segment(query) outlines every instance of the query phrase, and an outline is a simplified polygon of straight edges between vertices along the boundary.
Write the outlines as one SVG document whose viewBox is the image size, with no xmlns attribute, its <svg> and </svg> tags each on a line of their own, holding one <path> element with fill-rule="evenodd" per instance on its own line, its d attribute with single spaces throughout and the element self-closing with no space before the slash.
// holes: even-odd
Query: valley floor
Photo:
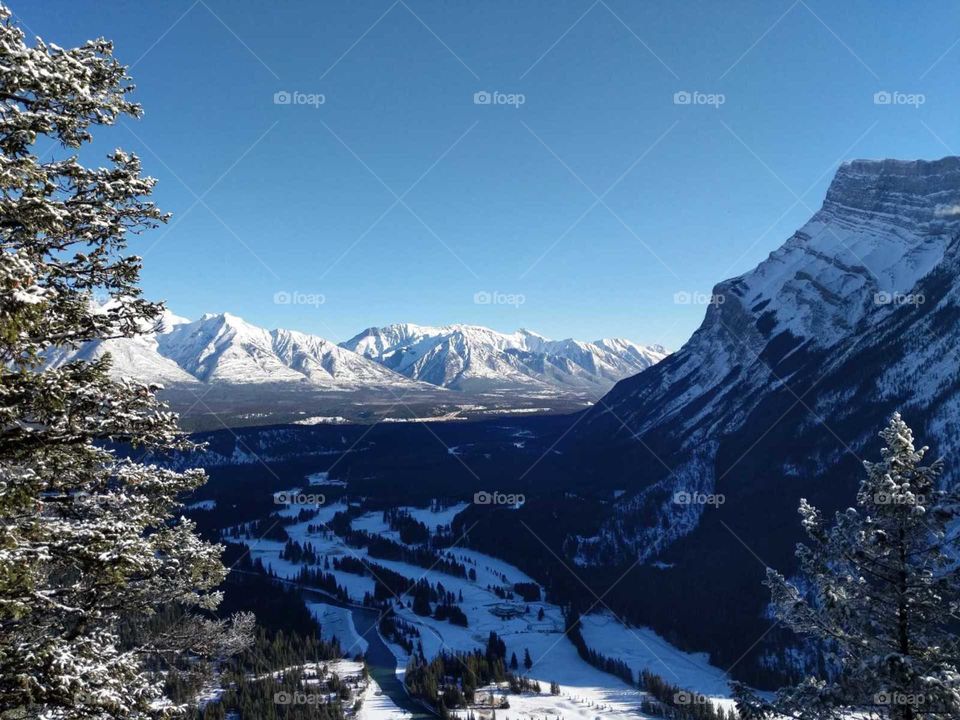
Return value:
<svg viewBox="0 0 960 720">
<path fill-rule="evenodd" d="M 497 718 L 636 718 L 645 693 L 615 676 L 602 671 L 585 662 L 565 633 L 562 608 L 544 600 L 525 602 L 511 593 L 515 583 L 533 583 L 527 575 L 505 562 L 469 549 L 454 547 L 444 553 L 473 571 L 468 579 L 398 561 L 368 557 L 366 549 L 348 546 L 326 526 L 337 513 L 349 509 L 341 502 L 310 508 L 317 513 L 308 520 L 284 527 L 291 540 L 311 545 L 317 555 L 315 570 L 332 573 L 353 603 L 361 603 L 365 594 L 374 592 L 374 579 L 333 568 L 334 560 L 352 557 L 390 570 L 415 581 L 425 578 L 433 587 L 438 583 L 461 599 L 457 604 L 469 619 L 467 628 L 414 613 L 409 598 L 391 602 L 396 615 L 418 631 L 425 656 L 429 659 L 444 651 L 471 651 L 484 648 L 491 630 L 505 641 L 508 659 L 514 654 L 521 660 L 518 672 L 540 682 L 542 692 L 509 696 L 510 709 L 498 713 Z M 607 657 L 624 661 L 636 676 L 645 669 L 671 684 L 704 696 L 720 706 L 732 706 L 727 674 L 708 663 L 706 656 L 679 651 L 648 628 L 626 626 L 606 611 L 582 618 L 582 634 L 588 646 Z M 349 610 L 334 602 L 308 604 L 322 626 L 323 637 L 337 636 L 347 658 L 367 650 L 367 641 L 358 634 Z M 294 579 L 303 565 L 280 558 L 285 542 L 253 537 L 245 525 L 230 539 L 248 545 L 252 557 L 280 578 Z M 399 533 L 390 528 L 379 511 L 354 517 L 351 527 L 400 542 Z M 412 516 L 430 528 L 447 525 L 466 505 L 461 504 L 436 513 L 424 508 L 405 508 Z M 363 718 L 403 717 L 387 697 L 370 690 L 364 705 Z M 400 673 L 410 658 L 402 647 L 390 644 Z M 503 689 L 490 688 L 477 694 L 479 713 L 488 694 L 503 695 Z M 280 512 L 292 520 L 304 506 L 290 506 Z M 550 682 L 559 683 L 560 695 L 549 695 Z M 528 653 L 532 665 L 524 670 L 523 659 Z"/>
</svg>

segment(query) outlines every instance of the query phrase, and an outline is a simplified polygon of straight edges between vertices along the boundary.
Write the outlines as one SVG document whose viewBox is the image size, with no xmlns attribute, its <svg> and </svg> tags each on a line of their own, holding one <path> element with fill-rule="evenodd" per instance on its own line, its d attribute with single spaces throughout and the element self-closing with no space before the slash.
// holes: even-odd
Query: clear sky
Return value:
<svg viewBox="0 0 960 720">
<path fill-rule="evenodd" d="M 960 4 L 953 2 L 786 0 L 693 2 L 612 0 L 337 0 L 164 0 L 9 0 L 16 16 L 32 34 L 65 47 L 99 35 L 110 38 L 135 79 L 146 116 L 100 133 L 97 151 L 120 145 L 142 156 L 146 171 L 160 180 L 155 200 L 175 216 L 169 226 L 133 242 L 144 259 L 146 292 L 185 316 L 228 310 L 260 325 L 305 330 L 340 341 L 373 324 L 470 322 L 509 331 L 523 326 L 553 337 L 621 336 L 677 348 L 701 322 L 705 306 L 698 302 L 719 280 L 748 271 L 779 245 L 817 208 L 840 160 L 864 157 L 935 158 L 960 152 Z M 889 105 L 873 101 L 879 91 L 899 93 Z M 675 302 L 676 293 L 690 293 L 692 303 Z"/>
</svg>

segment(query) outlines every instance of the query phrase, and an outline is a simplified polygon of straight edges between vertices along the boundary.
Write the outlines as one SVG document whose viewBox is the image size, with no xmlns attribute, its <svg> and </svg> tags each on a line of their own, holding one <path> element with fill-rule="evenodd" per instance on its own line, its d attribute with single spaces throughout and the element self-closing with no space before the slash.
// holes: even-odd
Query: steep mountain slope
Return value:
<svg viewBox="0 0 960 720">
<path fill-rule="evenodd" d="M 776 664 L 783 656 L 768 649 L 777 631 L 755 643 L 769 626 L 763 615 L 767 594 L 762 585 L 764 565 L 791 570 L 793 545 L 800 537 L 795 507 L 803 496 L 830 512 L 851 504 L 864 460 L 877 457 L 876 434 L 892 411 L 899 408 L 920 438 L 949 459 L 944 482 L 960 481 L 960 363 L 956 352 L 960 337 L 960 158 L 950 157 L 935 161 L 856 161 L 841 165 L 819 212 L 755 270 L 717 285 L 714 292 L 724 300 L 709 307 L 704 322 L 683 348 L 649 369 L 623 381 L 584 415 L 563 446 L 563 459 L 542 469 L 544 479 L 562 463 L 578 467 L 577 487 L 610 497 L 594 527 L 565 534 L 564 548 L 585 572 L 642 563 L 611 595 L 611 602 L 628 603 L 635 615 L 689 646 L 711 649 L 718 661 L 734 662 L 747 653 L 740 670 Z M 652 582 L 658 593 L 637 593 Z"/>
<path fill-rule="evenodd" d="M 242 383 L 305 382 L 320 386 L 391 385 L 410 385 L 405 378 L 321 338 L 289 330 L 267 330 L 254 326 L 231 314 L 225 313 L 217 315 L 205 315 L 198 321 L 178 325 L 169 332 L 158 337 L 158 351 L 202 382 Z"/>
<path fill-rule="evenodd" d="M 133 377 L 143 381 L 165 384 L 181 384 L 189 386 L 197 384 L 197 379 L 172 360 L 161 355 L 158 348 L 158 335 L 150 333 L 133 338 L 113 339 L 85 344 L 77 350 L 63 349 L 52 352 L 48 357 L 48 366 L 56 367 L 72 360 L 94 361 L 109 352 L 112 359 L 112 373 L 118 377 Z M 179 325 L 190 322 L 186 319 L 165 311 L 161 321 L 161 332 L 170 332 Z"/>
<path fill-rule="evenodd" d="M 877 328 L 896 315 L 918 322 L 936 307 L 917 284 L 944 260 L 960 224 L 947 210 L 960 198 L 960 159 L 948 158 L 936 162 L 856 161 L 841 166 L 819 212 L 755 270 L 717 285 L 713 293 L 724 300 L 710 306 L 703 324 L 682 349 L 652 371 L 620 383 L 582 423 L 582 436 L 669 435 L 671 451 L 680 461 L 661 482 L 680 488 L 693 481 L 699 491 L 712 492 L 718 477 L 708 469 L 719 439 L 746 426 L 749 417 L 773 391 L 793 394 L 798 405 L 811 405 L 803 400 L 804 390 L 815 391 L 842 361 L 876 338 Z M 676 508 L 671 501 L 660 518 L 682 534 L 696 508 Z M 653 545 L 644 537 L 638 552 L 653 553 L 674 533 L 657 530 Z M 826 422 L 835 409 L 826 398 L 819 410 L 809 409 L 811 422 Z M 889 353 L 900 344 L 893 337 Z M 847 438 L 847 442 L 863 442 L 866 438 Z M 857 392 L 858 404 L 869 398 Z M 679 529 L 669 518 L 678 515 Z M 871 394 L 886 395 L 884 387 Z M 758 436 L 769 428 L 757 426 Z"/>
<path fill-rule="evenodd" d="M 341 345 L 410 378 L 458 390 L 488 390 L 496 387 L 513 385 L 548 391 L 560 389 L 602 393 L 618 380 L 643 370 L 667 355 L 661 346 L 641 346 L 622 339 L 611 339 L 588 343 L 571 340 L 553 341 L 525 330 L 506 335 L 483 327 L 468 325 L 430 327 L 407 324 L 398 324 L 379 328 L 369 328 Z"/>
<path fill-rule="evenodd" d="M 90 359 L 110 352 L 113 358 L 115 375 L 153 382 L 193 385 L 204 383 L 244 385 L 302 383 L 318 389 L 342 389 L 376 387 L 410 388 L 417 385 L 406 378 L 322 338 L 287 330 L 264 330 L 228 313 L 206 315 L 193 322 L 171 315 L 166 316 L 161 332 L 137 337 L 88 343 L 76 351 L 62 351 L 51 356 L 50 363 L 56 365 L 74 358 Z"/>
</svg>

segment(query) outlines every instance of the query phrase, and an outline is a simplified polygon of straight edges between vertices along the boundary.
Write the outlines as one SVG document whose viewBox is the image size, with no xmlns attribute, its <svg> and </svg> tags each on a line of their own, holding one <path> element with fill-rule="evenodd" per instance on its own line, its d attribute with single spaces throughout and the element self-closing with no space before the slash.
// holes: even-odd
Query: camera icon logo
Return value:
<svg viewBox="0 0 960 720">
<path fill-rule="evenodd" d="M 490 92 L 484 91 L 479 91 L 474 93 L 473 98 L 474 104 L 479 105 L 490 105 L 492 102 L 492 96 Z"/>
<path fill-rule="evenodd" d="M 287 91 L 279 91 L 274 93 L 273 100 L 274 104 L 279 105 L 287 105 L 291 104 L 292 100 L 292 95 Z"/>
</svg>

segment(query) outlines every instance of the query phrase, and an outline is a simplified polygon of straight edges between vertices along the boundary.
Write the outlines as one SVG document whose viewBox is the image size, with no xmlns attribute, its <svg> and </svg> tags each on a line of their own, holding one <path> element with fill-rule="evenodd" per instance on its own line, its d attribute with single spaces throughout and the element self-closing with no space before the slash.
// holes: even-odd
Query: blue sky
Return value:
<svg viewBox="0 0 960 720">
<path fill-rule="evenodd" d="M 396 322 L 482 324 L 506 331 L 525 326 L 553 337 L 621 336 L 678 347 L 701 322 L 704 305 L 676 303 L 676 293 L 707 294 L 717 281 L 749 270 L 786 239 L 818 206 L 840 160 L 863 157 L 935 158 L 959 152 L 960 5 L 954 2 L 635 2 L 624 0 L 495 0 L 490 2 L 170 0 L 163 3 L 13 0 L 11 8 L 30 34 L 67 46 L 101 35 L 110 38 L 135 79 L 146 116 L 100 133 L 95 151 L 121 146 L 142 156 L 146 171 L 160 180 L 155 200 L 175 216 L 169 226 L 134 241 L 133 250 L 144 255 L 146 292 L 185 316 L 228 310 L 262 326 L 300 329 L 342 341 L 365 327 Z M 921 96 L 922 103 L 875 104 L 878 90 Z M 478 92 L 501 93 L 497 103 L 476 104 Z M 278 92 L 302 93 L 288 105 L 274 102 Z M 677 92 L 700 93 L 691 104 L 674 103 Z"/>
</svg>

